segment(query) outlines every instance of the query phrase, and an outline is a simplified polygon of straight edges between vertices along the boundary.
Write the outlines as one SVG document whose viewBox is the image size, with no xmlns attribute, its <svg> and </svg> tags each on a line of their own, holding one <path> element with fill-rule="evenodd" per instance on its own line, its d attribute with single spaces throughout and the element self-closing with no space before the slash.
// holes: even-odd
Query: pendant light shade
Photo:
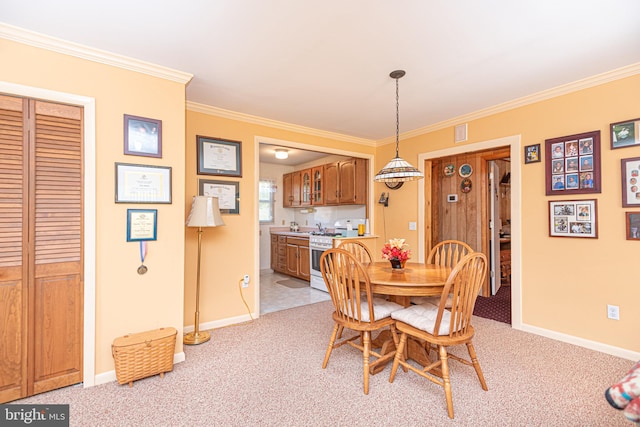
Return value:
<svg viewBox="0 0 640 427">
<path fill-rule="evenodd" d="M 399 156 L 399 87 L 398 80 L 405 75 L 405 70 L 397 70 L 390 73 L 390 77 L 396 79 L 396 155 L 390 162 L 377 173 L 374 179 L 377 182 L 396 183 L 400 182 L 418 180 L 424 177 L 423 173 Z"/>
</svg>

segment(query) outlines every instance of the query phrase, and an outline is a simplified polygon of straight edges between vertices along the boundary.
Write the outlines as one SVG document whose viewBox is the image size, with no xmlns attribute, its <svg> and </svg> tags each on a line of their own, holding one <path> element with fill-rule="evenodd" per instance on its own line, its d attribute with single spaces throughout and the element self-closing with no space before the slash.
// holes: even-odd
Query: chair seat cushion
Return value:
<svg viewBox="0 0 640 427">
<path fill-rule="evenodd" d="M 434 334 L 435 323 L 438 312 L 438 307 L 428 303 L 418 305 L 414 305 L 391 313 L 391 317 L 395 320 L 398 320 L 431 334 Z M 448 335 L 450 325 L 451 313 L 444 309 L 438 335 Z"/>
<path fill-rule="evenodd" d="M 373 301 L 375 318 L 372 320 L 376 321 L 390 316 L 392 312 L 404 309 L 402 305 L 380 298 L 373 297 Z M 370 322 L 370 315 L 366 298 L 362 298 L 361 305 L 362 319 L 357 319 L 366 322 Z M 358 318 L 357 314 L 354 316 L 350 313 L 347 312 L 346 314 L 356 319 Z M 345 310 L 350 312 L 350 309 Z"/>
</svg>

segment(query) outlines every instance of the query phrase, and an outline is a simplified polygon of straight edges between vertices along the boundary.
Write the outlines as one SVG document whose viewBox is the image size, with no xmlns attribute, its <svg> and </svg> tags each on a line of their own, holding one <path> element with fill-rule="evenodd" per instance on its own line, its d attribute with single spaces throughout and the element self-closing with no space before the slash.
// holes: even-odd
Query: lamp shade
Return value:
<svg viewBox="0 0 640 427">
<path fill-rule="evenodd" d="M 375 176 L 374 180 L 378 182 L 388 182 L 392 183 L 397 182 L 411 181 L 424 178 L 423 173 L 403 159 L 399 157 L 395 157 Z"/>
<path fill-rule="evenodd" d="M 213 227 L 225 225 L 222 219 L 219 209 L 218 197 L 198 196 L 194 196 L 190 213 L 187 219 L 186 225 L 189 227 Z"/>
</svg>

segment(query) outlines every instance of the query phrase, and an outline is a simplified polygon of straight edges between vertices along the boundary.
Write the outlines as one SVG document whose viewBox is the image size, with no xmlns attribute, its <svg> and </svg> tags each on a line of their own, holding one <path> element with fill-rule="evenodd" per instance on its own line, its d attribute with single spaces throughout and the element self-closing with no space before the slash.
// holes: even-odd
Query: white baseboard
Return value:
<svg viewBox="0 0 640 427">
<path fill-rule="evenodd" d="M 223 327 L 237 324 L 247 322 L 252 320 L 251 315 L 255 319 L 258 317 L 255 312 L 250 315 L 248 314 L 243 315 L 229 318 L 222 319 L 215 321 L 208 322 L 200 324 L 200 331 L 209 330 Z M 183 328 L 183 334 L 191 332 L 194 330 L 194 325 L 190 325 Z"/>
<path fill-rule="evenodd" d="M 117 379 L 116 375 L 115 370 L 111 370 L 97 375 L 95 377 L 93 385 L 98 385 L 116 381 Z M 174 364 L 182 362 L 185 360 L 185 352 L 181 352 L 174 354 Z M 89 387 L 88 385 L 84 387 Z"/>
<path fill-rule="evenodd" d="M 529 325 L 522 324 L 520 330 L 578 346 L 601 352 L 607 354 L 634 361 L 640 360 L 640 353 L 626 349 L 605 344 L 553 331 Z"/>
</svg>

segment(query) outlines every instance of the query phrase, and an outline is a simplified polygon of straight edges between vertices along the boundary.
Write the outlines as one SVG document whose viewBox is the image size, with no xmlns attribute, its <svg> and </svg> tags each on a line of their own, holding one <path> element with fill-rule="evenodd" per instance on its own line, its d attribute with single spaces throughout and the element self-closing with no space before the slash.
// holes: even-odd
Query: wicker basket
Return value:
<svg viewBox="0 0 640 427">
<path fill-rule="evenodd" d="M 112 352 L 115 362 L 116 376 L 119 384 L 129 383 L 129 387 L 133 387 L 133 381 L 158 374 L 163 378 L 165 373 L 173 370 L 173 360 L 177 330 L 171 327 L 139 333 L 126 335 L 115 339 L 112 345 Z"/>
</svg>

